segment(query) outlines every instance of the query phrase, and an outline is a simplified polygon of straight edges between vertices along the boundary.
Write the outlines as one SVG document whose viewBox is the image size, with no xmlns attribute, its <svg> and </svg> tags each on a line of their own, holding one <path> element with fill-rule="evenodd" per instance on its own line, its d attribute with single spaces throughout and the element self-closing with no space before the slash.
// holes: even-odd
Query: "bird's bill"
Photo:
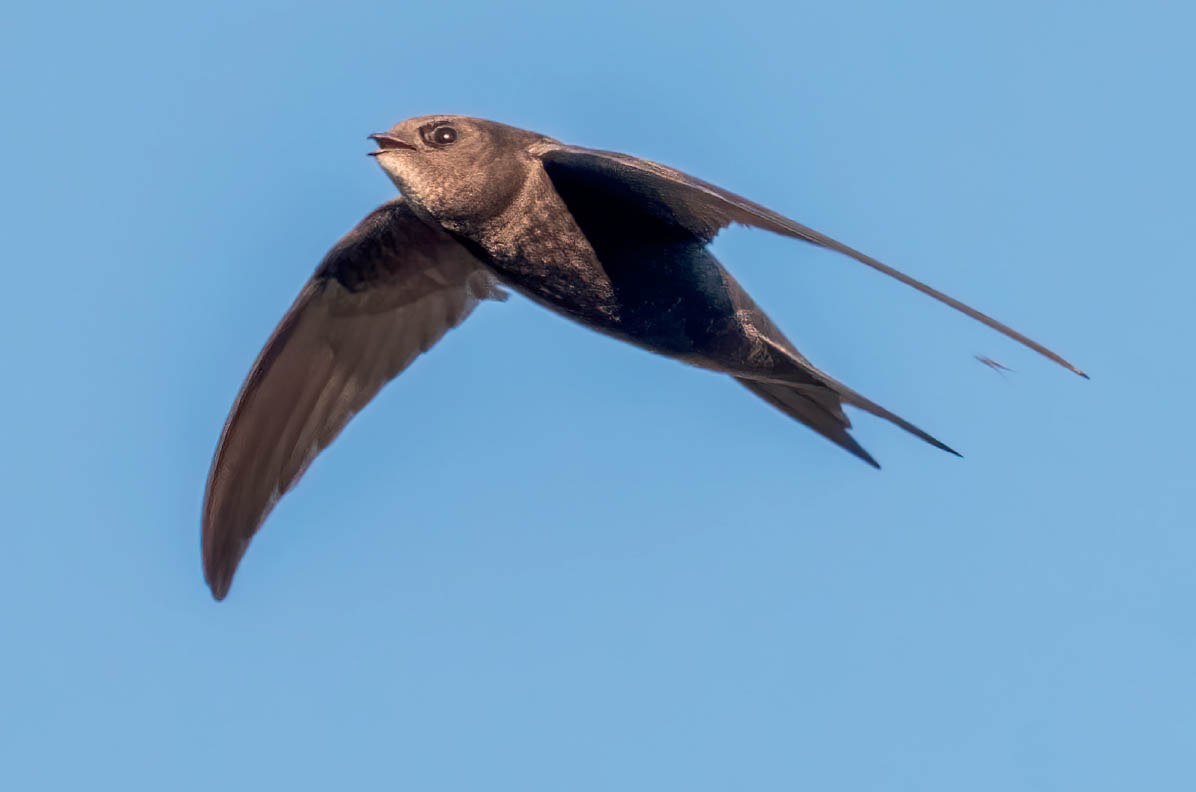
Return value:
<svg viewBox="0 0 1196 792">
<path fill-rule="evenodd" d="M 368 138 L 376 142 L 379 146 L 379 150 L 373 152 L 369 152 L 369 156 L 377 156 L 387 152 L 401 149 L 410 150 L 417 150 L 414 146 L 398 138 L 386 133 L 376 133 L 368 136 Z"/>
</svg>

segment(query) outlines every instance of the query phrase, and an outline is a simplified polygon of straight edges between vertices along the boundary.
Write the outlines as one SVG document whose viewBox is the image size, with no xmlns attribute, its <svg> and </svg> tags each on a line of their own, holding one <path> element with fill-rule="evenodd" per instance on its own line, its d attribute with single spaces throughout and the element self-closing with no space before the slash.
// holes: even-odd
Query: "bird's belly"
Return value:
<svg viewBox="0 0 1196 792">
<path fill-rule="evenodd" d="M 508 285 L 546 307 L 589 328 L 657 353 L 697 365 L 727 370 L 742 370 L 761 353 L 761 343 L 745 320 L 743 298 L 754 313 L 759 311 L 712 255 L 701 245 L 656 249 L 639 245 L 624 248 L 599 251 L 600 274 L 560 265 L 534 269 L 493 266 L 497 274 Z"/>
</svg>

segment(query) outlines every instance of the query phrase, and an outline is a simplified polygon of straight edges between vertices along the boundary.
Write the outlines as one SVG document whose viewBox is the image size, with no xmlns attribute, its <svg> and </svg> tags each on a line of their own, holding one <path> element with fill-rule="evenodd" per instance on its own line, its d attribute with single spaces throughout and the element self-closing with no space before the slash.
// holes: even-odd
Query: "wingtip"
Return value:
<svg viewBox="0 0 1196 792">
<path fill-rule="evenodd" d="M 1053 353 L 1048 354 L 1044 353 L 1048 357 L 1077 375 L 1089 381 L 1090 376 L 1085 372 L 1064 359 Z"/>
<path fill-rule="evenodd" d="M 215 581 L 209 581 L 209 588 L 213 599 L 217 602 L 223 601 L 227 596 L 229 589 L 229 585 L 226 583 L 222 583 Z"/>
<path fill-rule="evenodd" d="M 205 565 L 205 580 L 211 592 L 213 599 L 218 602 L 223 601 L 226 597 L 231 587 L 232 577 L 230 573 Z"/>
</svg>

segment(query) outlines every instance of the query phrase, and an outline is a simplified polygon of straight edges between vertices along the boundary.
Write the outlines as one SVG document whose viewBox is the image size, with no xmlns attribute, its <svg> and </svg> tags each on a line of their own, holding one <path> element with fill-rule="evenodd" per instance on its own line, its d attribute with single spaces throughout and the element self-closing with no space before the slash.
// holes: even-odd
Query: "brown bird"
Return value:
<svg viewBox="0 0 1196 792">
<path fill-rule="evenodd" d="M 464 319 L 480 301 L 506 299 L 500 283 L 587 327 L 668 357 L 731 376 L 762 399 L 875 467 L 877 463 L 850 435 L 844 404 L 869 412 L 950 453 L 957 453 L 930 435 L 815 368 L 780 331 L 706 248 L 718 232 L 733 222 L 760 228 L 840 252 L 947 304 L 1086 377 L 1060 356 L 999 322 L 862 253 L 746 199 L 665 166 L 621 154 L 569 146 L 539 134 L 483 120 L 451 115 L 411 119 L 372 137 L 380 147 L 373 155 L 403 195 L 371 213 L 329 252 L 261 351 L 232 407 L 213 460 L 204 501 L 202 528 L 204 572 L 215 599 L 223 599 L 249 542 L 279 498 L 295 484 L 309 464 L 384 385 Z"/>
</svg>

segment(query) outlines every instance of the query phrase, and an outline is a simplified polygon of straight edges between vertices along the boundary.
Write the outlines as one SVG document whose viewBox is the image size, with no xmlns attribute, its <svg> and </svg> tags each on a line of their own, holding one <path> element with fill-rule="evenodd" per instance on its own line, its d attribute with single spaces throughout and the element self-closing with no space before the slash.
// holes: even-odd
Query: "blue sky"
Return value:
<svg viewBox="0 0 1196 792">
<path fill-rule="evenodd" d="M 25 4 L 8 12 L 0 37 L 2 212 L 7 279 L 4 455 L 0 767 L 10 789 L 529 789 L 1176 790 L 1196 786 L 1196 559 L 1192 334 L 1194 166 L 1190 3 L 863 2 L 691 4 L 217 3 Z M 746 195 L 914 274 L 1048 344 L 1092 374 L 1090 383 L 845 258 L 757 231 L 729 230 L 714 250 L 814 363 L 964 452 L 959 461 L 861 413 L 855 434 L 885 467 L 877 473 L 723 379 L 590 334 L 520 299 L 485 306 L 367 408 L 276 510 L 248 553 L 228 601 L 212 602 L 199 569 L 199 508 L 210 457 L 229 406 L 256 353 L 328 246 L 394 190 L 369 158 L 365 136 L 409 116 L 468 113 L 662 161 Z M 973 359 L 980 353 L 1016 370 L 1001 376 Z"/>
</svg>

